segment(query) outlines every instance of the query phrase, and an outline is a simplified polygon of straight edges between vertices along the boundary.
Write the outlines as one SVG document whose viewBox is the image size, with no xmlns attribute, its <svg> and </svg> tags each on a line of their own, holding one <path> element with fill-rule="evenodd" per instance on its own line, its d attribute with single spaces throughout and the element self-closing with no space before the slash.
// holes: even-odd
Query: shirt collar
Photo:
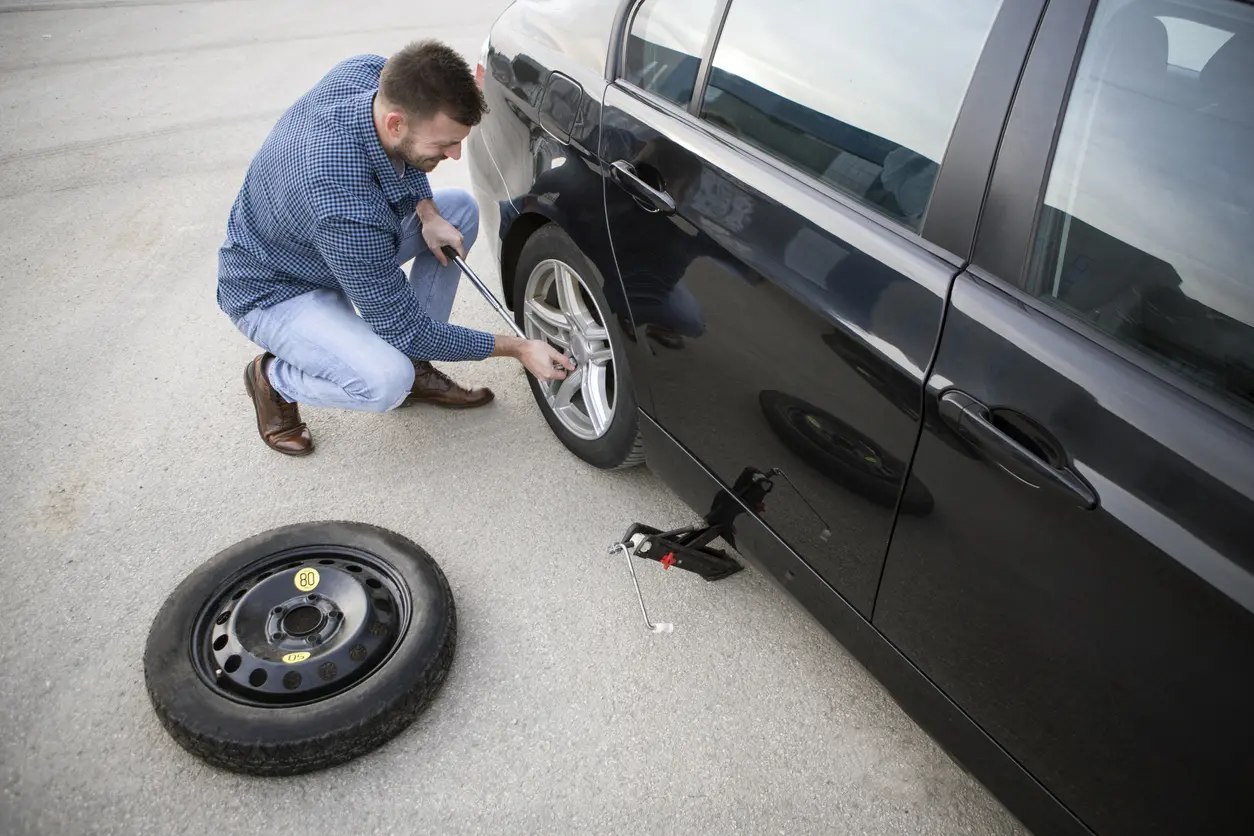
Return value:
<svg viewBox="0 0 1254 836">
<path fill-rule="evenodd" d="M 353 128 L 366 150 L 373 171 L 381 186 L 385 196 L 389 202 L 396 203 L 406 197 L 417 195 L 420 191 L 421 172 L 408 165 L 404 167 L 404 176 L 398 176 L 392 161 L 384 151 L 374 124 L 373 109 L 375 91 L 367 91 L 360 96 L 356 104 L 353 119 Z"/>
</svg>

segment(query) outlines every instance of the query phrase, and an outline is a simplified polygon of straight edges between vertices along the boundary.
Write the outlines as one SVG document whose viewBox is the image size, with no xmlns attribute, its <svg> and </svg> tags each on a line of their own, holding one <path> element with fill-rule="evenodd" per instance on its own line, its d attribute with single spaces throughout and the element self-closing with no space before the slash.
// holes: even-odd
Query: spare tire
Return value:
<svg viewBox="0 0 1254 836">
<path fill-rule="evenodd" d="M 143 662 L 148 695 L 165 730 L 186 750 L 212 764 L 234 772 L 268 776 L 295 775 L 342 763 L 379 747 L 405 729 L 436 696 L 454 657 L 457 617 L 450 587 L 441 569 L 422 548 L 397 533 L 356 521 L 291 524 L 252 536 L 216 554 L 187 577 L 165 601 L 151 626 Z"/>
</svg>

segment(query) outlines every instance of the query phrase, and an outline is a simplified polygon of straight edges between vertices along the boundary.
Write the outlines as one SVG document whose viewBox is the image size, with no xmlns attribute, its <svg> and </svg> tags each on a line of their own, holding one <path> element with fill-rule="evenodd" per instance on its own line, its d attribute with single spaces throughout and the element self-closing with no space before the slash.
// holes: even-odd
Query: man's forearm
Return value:
<svg viewBox="0 0 1254 836">
<path fill-rule="evenodd" d="M 495 357 L 518 357 L 523 340 L 514 335 L 494 335 L 494 339 L 495 343 L 491 355 Z"/>
</svg>

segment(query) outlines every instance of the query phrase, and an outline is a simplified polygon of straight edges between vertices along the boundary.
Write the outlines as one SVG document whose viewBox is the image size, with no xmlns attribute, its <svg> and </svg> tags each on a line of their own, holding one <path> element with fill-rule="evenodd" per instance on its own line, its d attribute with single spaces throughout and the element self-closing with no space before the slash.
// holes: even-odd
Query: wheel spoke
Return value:
<svg viewBox="0 0 1254 836">
<path fill-rule="evenodd" d="M 611 420 L 611 413 L 606 386 L 607 374 L 604 365 L 598 365 L 594 364 L 586 369 L 581 383 L 582 387 L 583 400 L 595 432 L 599 435 L 605 432 Z"/>
<path fill-rule="evenodd" d="M 604 366 L 613 360 L 612 348 L 608 345 L 590 350 L 588 357 L 590 363 L 597 366 Z"/>
<path fill-rule="evenodd" d="M 573 395 L 581 389 L 585 373 L 582 368 L 577 368 L 575 372 L 571 373 L 566 379 L 561 382 L 554 396 L 553 403 L 553 409 L 558 410 L 571 406 Z"/>
<path fill-rule="evenodd" d="M 582 330 L 582 333 L 589 342 L 609 342 L 609 335 L 607 329 L 594 321 L 589 321 Z"/>
<path fill-rule="evenodd" d="M 559 265 L 556 269 L 555 281 L 558 297 L 559 307 L 569 326 L 583 334 L 589 318 L 583 304 L 574 274 L 564 265 Z"/>
<path fill-rule="evenodd" d="M 535 299 L 530 299 L 526 302 L 524 315 L 533 324 L 549 339 L 565 348 L 570 346 L 570 326 L 568 320 L 562 313 Z"/>
</svg>

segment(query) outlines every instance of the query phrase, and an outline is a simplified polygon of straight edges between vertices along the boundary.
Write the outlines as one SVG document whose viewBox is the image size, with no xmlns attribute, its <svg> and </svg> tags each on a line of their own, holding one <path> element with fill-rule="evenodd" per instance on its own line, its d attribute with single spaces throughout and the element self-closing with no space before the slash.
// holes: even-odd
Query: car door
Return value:
<svg viewBox="0 0 1254 836">
<path fill-rule="evenodd" d="M 755 472 L 772 474 L 773 492 L 758 509 L 762 520 L 861 612 L 869 616 L 896 508 L 907 514 L 928 514 L 935 499 L 927 484 L 905 477 L 918 432 L 924 374 L 937 339 L 948 288 L 966 255 L 938 245 L 927 236 L 934 215 L 960 240 L 964 219 L 972 224 L 982 190 L 961 186 L 941 168 L 954 135 L 974 134 L 951 164 L 987 177 L 995 138 L 1022 55 L 1035 24 L 1041 3 L 992 0 L 837 0 L 819 5 L 802 0 L 645 0 L 626 23 L 620 71 L 605 93 L 599 152 L 606 170 L 606 209 L 613 251 L 632 321 L 636 372 L 647 378 L 658 423 L 728 486 Z"/>
<path fill-rule="evenodd" d="M 998 160 L 971 269 L 956 282 L 927 392 L 925 428 L 912 469 L 937 500 L 931 516 L 902 516 L 896 527 L 873 617 L 874 625 L 1085 824 L 1098 834 L 1249 834 L 1254 816 L 1254 723 L 1250 700 L 1254 655 L 1254 277 L 1254 6 L 1229 0 L 1051 2 L 1023 77 Z"/>
</svg>

